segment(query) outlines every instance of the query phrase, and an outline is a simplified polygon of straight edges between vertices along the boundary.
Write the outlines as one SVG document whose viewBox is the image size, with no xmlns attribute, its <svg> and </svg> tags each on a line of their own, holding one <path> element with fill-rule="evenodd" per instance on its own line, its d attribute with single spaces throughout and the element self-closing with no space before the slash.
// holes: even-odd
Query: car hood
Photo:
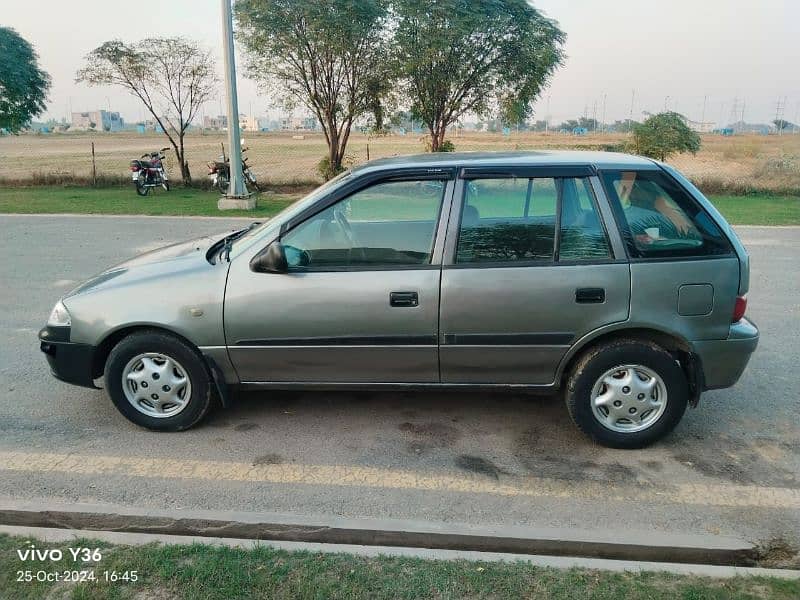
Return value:
<svg viewBox="0 0 800 600">
<path fill-rule="evenodd" d="M 206 253 L 212 245 L 231 233 L 230 230 L 214 235 L 208 235 L 158 248 L 133 257 L 118 264 L 104 271 L 84 282 L 63 297 L 68 298 L 106 285 L 113 281 L 113 285 L 129 283 L 138 279 L 162 276 L 166 276 L 180 270 L 197 268 L 202 266 L 213 268 L 206 259 Z"/>
</svg>

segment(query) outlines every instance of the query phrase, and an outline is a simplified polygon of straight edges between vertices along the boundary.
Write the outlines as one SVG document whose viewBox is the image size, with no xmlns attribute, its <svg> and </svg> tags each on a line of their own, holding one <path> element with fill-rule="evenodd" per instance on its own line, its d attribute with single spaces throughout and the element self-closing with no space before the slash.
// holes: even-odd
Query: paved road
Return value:
<svg viewBox="0 0 800 600">
<path fill-rule="evenodd" d="M 591 444 L 574 429 L 560 399 L 513 395 L 405 393 L 274 393 L 246 395 L 235 407 L 213 415 L 201 428 L 178 434 L 157 434 L 133 427 L 116 412 L 103 392 L 72 387 L 51 379 L 35 337 L 57 297 L 80 280 L 130 255 L 173 241 L 234 227 L 242 221 L 168 218 L 27 217 L 1 216 L 0 227 L 0 498 L 179 507 L 499 524 L 718 533 L 760 540 L 800 537 L 800 463 L 798 368 L 800 325 L 800 228 L 742 228 L 740 232 L 754 259 L 749 314 L 762 329 L 762 342 L 745 376 L 734 389 L 708 393 L 668 439 L 643 451 L 611 451 Z"/>
</svg>

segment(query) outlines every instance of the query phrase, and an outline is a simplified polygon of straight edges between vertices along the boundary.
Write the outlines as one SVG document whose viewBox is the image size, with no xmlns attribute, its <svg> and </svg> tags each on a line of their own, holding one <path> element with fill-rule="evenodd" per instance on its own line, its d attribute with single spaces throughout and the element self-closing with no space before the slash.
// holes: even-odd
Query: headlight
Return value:
<svg viewBox="0 0 800 600">
<path fill-rule="evenodd" d="M 71 325 L 71 317 L 66 307 L 61 300 L 54 307 L 48 319 L 47 324 L 49 326 L 58 326 L 62 327 Z"/>
</svg>

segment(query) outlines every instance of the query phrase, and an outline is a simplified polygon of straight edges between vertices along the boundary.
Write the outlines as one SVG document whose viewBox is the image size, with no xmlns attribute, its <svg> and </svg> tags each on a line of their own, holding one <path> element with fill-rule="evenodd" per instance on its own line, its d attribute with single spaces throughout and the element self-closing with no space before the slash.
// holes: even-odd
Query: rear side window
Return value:
<svg viewBox="0 0 800 600">
<path fill-rule="evenodd" d="M 587 178 L 531 178 L 485 179 L 468 180 L 466 184 L 456 256 L 456 263 L 487 263 L 577 261 L 592 259 L 609 259 L 611 255 L 607 238 L 597 212 L 593 194 Z"/>
<path fill-rule="evenodd" d="M 693 198 L 670 177 L 661 171 L 607 171 L 602 173 L 602 179 L 626 238 L 631 256 L 640 258 L 720 255 L 731 253 L 730 245 L 718 227 Z"/>
</svg>

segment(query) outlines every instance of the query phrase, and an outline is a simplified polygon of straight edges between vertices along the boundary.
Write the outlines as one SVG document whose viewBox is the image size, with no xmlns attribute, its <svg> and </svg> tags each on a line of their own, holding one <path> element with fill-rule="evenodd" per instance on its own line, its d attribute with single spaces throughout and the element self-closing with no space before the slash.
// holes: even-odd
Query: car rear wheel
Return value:
<svg viewBox="0 0 800 600">
<path fill-rule="evenodd" d="M 114 404 L 123 415 L 137 425 L 155 430 L 166 431 L 178 431 L 188 429 L 200 421 L 208 412 L 212 403 L 213 386 L 202 360 L 195 349 L 177 337 L 157 331 L 142 331 L 127 336 L 114 347 L 106 362 L 105 377 L 106 388 Z"/>
<path fill-rule="evenodd" d="M 652 444 L 673 430 L 680 420 L 688 404 L 689 392 L 688 384 L 681 366 L 669 352 L 654 343 L 632 340 L 620 340 L 593 348 L 578 360 L 569 375 L 566 388 L 566 401 L 569 412 L 576 425 L 593 440 L 605 446 L 617 448 L 640 448 Z"/>
</svg>

